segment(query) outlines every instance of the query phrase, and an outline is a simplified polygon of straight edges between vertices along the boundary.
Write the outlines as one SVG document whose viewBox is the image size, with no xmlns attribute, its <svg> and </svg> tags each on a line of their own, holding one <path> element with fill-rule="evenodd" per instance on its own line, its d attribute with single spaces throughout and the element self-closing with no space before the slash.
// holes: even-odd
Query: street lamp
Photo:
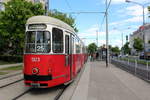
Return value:
<svg viewBox="0 0 150 100">
<path fill-rule="evenodd" d="M 148 3 L 143 4 L 136 2 L 128 0 L 126 0 L 127 3 L 131 3 L 136 4 L 142 7 L 143 11 L 143 25 L 145 25 L 145 14 L 144 9 L 146 5 L 150 4 L 150 2 Z"/>
<path fill-rule="evenodd" d="M 98 48 L 98 30 L 96 30 L 96 42 Z"/>
<path fill-rule="evenodd" d="M 106 0 L 105 4 L 106 2 L 106 9 L 105 13 L 106 21 L 106 67 L 110 66 L 109 65 L 109 40 L 108 42 L 109 37 L 108 24 L 108 9 L 109 5 L 107 3 L 109 2 Z"/>
</svg>

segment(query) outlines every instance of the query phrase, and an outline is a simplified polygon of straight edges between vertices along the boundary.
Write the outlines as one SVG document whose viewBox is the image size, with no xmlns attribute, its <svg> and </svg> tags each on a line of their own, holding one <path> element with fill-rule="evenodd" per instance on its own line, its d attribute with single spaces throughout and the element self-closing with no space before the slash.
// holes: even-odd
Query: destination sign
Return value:
<svg viewBox="0 0 150 100">
<path fill-rule="evenodd" d="M 44 24 L 30 24 L 28 27 L 29 30 L 40 29 L 46 29 L 47 26 Z"/>
</svg>

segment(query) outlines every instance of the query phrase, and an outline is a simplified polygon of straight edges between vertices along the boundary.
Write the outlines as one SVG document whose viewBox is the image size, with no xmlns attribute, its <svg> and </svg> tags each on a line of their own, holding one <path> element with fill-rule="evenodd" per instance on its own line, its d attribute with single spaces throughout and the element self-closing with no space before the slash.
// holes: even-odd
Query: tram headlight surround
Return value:
<svg viewBox="0 0 150 100">
<path fill-rule="evenodd" d="M 33 68 L 32 70 L 32 74 L 34 74 L 35 75 L 39 73 L 39 69 L 37 68 Z"/>
</svg>

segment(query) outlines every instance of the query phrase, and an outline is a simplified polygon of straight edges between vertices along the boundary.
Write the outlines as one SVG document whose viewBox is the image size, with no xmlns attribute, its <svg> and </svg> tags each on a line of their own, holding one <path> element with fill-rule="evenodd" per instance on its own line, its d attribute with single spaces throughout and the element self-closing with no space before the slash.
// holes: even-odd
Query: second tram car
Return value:
<svg viewBox="0 0 150 100">
<path fill-rule="evenodd" d="M 26 37 L 25 41 L 24 60 L 24 71 L 23 69 L 24 75 L 24 82 L 26 86 L 42 88 L 46 88 L 51 87 L 69 82 L 73 80 L 81 69 L 87 58 L 86 53 L 86 49 L 83 43 L 75 33 L 75 31 L 70 26 L 63 22 L 57 19 L 51 17 L 45 16 L 33 16 L 27 20 L 26 27 Z"/>
</svg>

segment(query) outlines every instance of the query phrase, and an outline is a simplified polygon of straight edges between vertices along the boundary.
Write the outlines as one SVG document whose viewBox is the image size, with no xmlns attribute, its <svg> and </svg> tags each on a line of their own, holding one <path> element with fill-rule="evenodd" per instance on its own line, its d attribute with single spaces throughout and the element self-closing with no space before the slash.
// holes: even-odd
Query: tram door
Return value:
<svg viewBox="0 0 150 100">
<path fill-rule="evenodd" d="M 65 36 L 65 55 L 66 53 L 65 58 L 66 62 L 65 60 L 66 67 L 68 67 L 68 70 L 70 75 L 70 79 L 72 79 L 72 60 L 71 62 L 72 59 L 71 58 L 72 54 L 71 49 L 72 51 L 71 42 L 71 37 L 70 39 L 71 35 L 68 33 L 66 33 Z"/>
</svg>

